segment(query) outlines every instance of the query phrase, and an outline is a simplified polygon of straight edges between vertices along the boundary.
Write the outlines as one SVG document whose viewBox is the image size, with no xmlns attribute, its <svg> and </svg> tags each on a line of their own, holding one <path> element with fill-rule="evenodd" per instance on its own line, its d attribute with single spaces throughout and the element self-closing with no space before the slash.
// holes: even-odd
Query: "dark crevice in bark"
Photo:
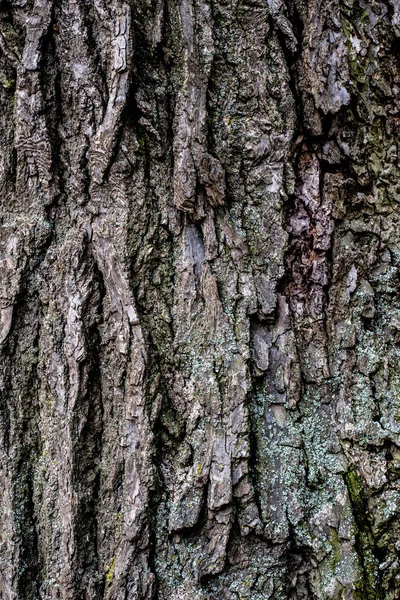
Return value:
<svg viewBox="0 0 400 600">
<path fill-rule="evenodd" d="M 158 417 L 152 428 L 154 435 L 154 452 L 153 463 L 155 471 L 155 480 L 150 499 L 148 515 L 149 527 L 149 552 L 148 561 L 151 571 L 155 576 L 153 596 L 153 600 L 158 600 L 159 582 L 157 576 L 157 569 L 156 565 L 157 553 L 157 516 L 163 491 L 166 487 L 160 466 L 163 458 L 163 446 L 160 433 L 160 423 Z"/>
<path fill-rule="evenodd" d="M 40 450 L 40 436 L 38 428 L 38 392 L 40 379 L 37 370 L 40 331 L 38 318 L 39 306 L 38 296 L 33 291 L 23 296 L 21 291 L 21 301 L 15 308 L 14 329 L 10 336 L 15 344 L 14 353 L 20 344 L 24 353 L 16 364 L 10 365 L 12 397 L 10 413 L 10 432 L 14 443 L 18 448 L 11 467 L 12 479 L 12 500 L 15 525 L 16 544 L 18 549 L 16 557 L 17 577 L 16 586 L 22 597 L 38 597 L 41 580 L 41 568 L 39 559 L 36 514 L 37 507 L 34 501 L 35 469 Z M 24 400 L 22 404 L 16 392 L 19 386 L 24 392 Z M 32 279 L 27 285 L 32 289 Z"/>
<path fill-rule="evenodd" d="M 249 430 L 249 455 L 248 459 L 249 475 L 251 483 L 254 489 L 254 499 L 261 522 L 262 522 L 262 513 L 260 499 L 260 491 L 259 487 L 260 483 L 257 471 L 257 458 L 259 454 L 259 450 L 257 442 L 256 429 L 256 418 L 260 418 L 254 415 L 253 403 L 256 402 L 254 397 L 257 392 L 257 388 L 265 374 L 255 378 L 254 369 L 251 364 L 251 371 L 253 371 L 253 389 L 252 389 L 248 399 L 249 413 L 249 421 L 250 425 Z"/>
<path fill-rule="evenodd" d="M 55 37 L 57 33 L 56 18 L 56 7 L 53 3 L 51 17 L 49 26 L 42 40 L 42 48 L 39 65 L 40 77 L 40 84 L 43 96 L 43 110 L 45 114 L 46 128 L 51 150 L 53 196 L 52 201 L 44 207 L 46 216 L 51 226 L 52 234 L 54 230 L 55 219 L 59 202 L 65 201 L 67 194 L 64 178 L 64 171 L 62 162 L 63 150 L 63 142 L 59 132 L 63 121 L 63 105 L 61 87 L 61 74 Z"/>
<path fill-rule="evenodd" d="M 71 469 L 72 484 L 76 498 L 74 534 L 75 534 L 76 552 L 74 559 L 76 563 L 77 587 L 76 594 L 100 594 L 99 581 L 96 584 L 98 568 L 98 538 L 97 509 L 100 486 L 100 468 L 102 457 L 103 414 L 103 402 L 101 386 L 100 339 L 99 329 L 103 320 L 103 301 L 105 294 L 105 287 L 101 273 L 94 263 L 89 263 L 87 268 L 93 268 L 94 274 L 92 293 L 84 310 L 84 320 L 88 320 L 85 333 L 88 361 L 82 364 L 81 370 L 82 394 L 75 411 L 71 433 L 75 441 Z M 82 260 L 88 261 L 90 254 Z"/>
<path fill-rule="evenodd" d="M 299 598 L 295 591 L 306 591 L 308 600 L 313 600 L 317 597 L 313 593 L 309 581 L 310 566 L 313 558 L 312 553 L 308 547 L 299 543 L 294 527 L 291 525 L 289 519 L 289 536 L 287 542 L 287 549 L 284 554 L 286 579 L 285 584 L 285 590 L 289 598 Z"/>
<path fill-rule="evenodd" d="M 14 500 L 15 503 L 14 510 L 17 517 L 16 533 L 19 538 L 21 546 L 18 561 L 18 575 L 16 585 L 21 598 L 29 597 L 36 598 L 40 597 L 39 591 L 42 579 L 42 571 L 38 549 L 37 521 L 35 515 L 35 505 L 33 499 L 33 480 L 34 476 L 32 466 L 26 465 L 33 465 L 36 461 L 28 454 L 21 457 L 21 464 L 16 466 L 19 474 L 18 479 L 14 484 L 18 491 L 15 495 Z"/>
</svg>

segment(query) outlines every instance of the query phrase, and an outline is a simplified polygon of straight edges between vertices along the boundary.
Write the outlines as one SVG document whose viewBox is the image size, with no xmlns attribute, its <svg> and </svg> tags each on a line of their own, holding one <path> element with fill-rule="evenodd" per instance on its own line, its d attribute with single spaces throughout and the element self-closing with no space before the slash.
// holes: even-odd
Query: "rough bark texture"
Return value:
<svg viewBox="0 0 400 600">
<path fill-rule="evenodd" d="M 125 600 L 314 599 L 395 600 L 400 598 L 400 178 L 398 147 L 400 124 L 400 5 L 396 0 L 0 0 L 0 351 L 0 599 Z"/>
</svg>

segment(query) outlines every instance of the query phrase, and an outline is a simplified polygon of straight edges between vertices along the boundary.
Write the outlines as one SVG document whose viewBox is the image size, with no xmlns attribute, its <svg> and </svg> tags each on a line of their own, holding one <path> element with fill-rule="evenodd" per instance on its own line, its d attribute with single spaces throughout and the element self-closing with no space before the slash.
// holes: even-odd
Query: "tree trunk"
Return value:
<svg viewBox="0 0 400 600">
<path fill-rule="evenodd" d="M 6 600 L 207 600 L 340 600 L 400 599 L 400 176 L 398 153 L 400 122 L 400 2 L 396 0 L 0 0 L 0 176 L 1 198 L 0 263 L 0 598 Z"/>
</svg>

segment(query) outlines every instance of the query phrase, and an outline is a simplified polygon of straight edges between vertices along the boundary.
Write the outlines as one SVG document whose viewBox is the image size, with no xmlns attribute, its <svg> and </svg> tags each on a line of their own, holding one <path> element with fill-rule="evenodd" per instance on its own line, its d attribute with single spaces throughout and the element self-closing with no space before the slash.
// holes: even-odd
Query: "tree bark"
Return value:
<svg viewBox="0 0 400 600">
<path fill-rule="evenodd" d="M 6 600 L 207 600 L 340 600 L 395 600 L 400 598 L 400 176 L 398 148 L 400 125 L 400 6 L 398 0 L 87 0 L 0 0 L 0 393 L 0 598 Z"/>
</svg>

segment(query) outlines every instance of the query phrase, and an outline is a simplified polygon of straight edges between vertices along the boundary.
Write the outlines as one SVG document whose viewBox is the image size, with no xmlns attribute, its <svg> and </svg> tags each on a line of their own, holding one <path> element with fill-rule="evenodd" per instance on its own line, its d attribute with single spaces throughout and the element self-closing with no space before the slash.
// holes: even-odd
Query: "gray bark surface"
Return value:
<svg viewBox="0 0 400 600">
<path fill-rule="evenodd" d="M 398 137 L 400 129 L 400 4 L 395 0 L 0 0 L 0 599 L 5 600 L 351 600 L 395 600 L 400 598 L 400 180 Z"/>
</svg>

